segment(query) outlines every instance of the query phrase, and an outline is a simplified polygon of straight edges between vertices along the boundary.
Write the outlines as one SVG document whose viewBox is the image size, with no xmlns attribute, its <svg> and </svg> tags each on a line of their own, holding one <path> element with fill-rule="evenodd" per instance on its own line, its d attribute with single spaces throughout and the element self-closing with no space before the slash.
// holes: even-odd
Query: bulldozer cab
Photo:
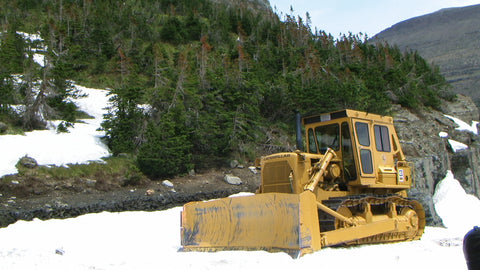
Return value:
<svg viewBox="0 0 480 270">
<path fill-rule="evenodd" d="M 325 114 L 303 118 L 303 125 L 305 126 L 307 153 L 312 154 L 324 155 L 329 148 L 336 152 L 336 158 L 332 162 L 342 170 L 336 181 L 352 187 L 389 188 L 393 191 L 410 187 L 411 183 L 411 166 L 406 162 L 395 131 L 392 117 L 373 114 L 351 110 L 344 110 Z"/>
</svg>

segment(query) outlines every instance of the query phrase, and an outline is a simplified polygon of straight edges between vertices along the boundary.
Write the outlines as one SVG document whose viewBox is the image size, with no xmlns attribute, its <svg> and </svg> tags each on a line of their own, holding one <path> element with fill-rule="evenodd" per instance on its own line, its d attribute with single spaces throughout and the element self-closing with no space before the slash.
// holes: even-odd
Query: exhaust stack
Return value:
<svg viewBox="0 0 480 270">
<path fill-rule="evenodd" d="M 302 133 L 301 128 L 301 115 L 299 111 L 297 110 L 295 110 L 296 118 L 296 146 L 297 150 L 303 151 Z"/>
</svg>

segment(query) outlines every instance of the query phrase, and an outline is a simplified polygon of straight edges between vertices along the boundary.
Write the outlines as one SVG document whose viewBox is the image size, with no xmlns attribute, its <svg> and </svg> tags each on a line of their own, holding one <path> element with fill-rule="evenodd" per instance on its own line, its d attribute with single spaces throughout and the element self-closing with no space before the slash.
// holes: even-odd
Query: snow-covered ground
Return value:
<svg viewBox="0 0 480 270">
<path fill-rule="evenodd" d="M 480 224 L 480 213 L 476 211 L 468 211 L 470 218 L 464 218 L 465 211 L 458 211 L 466 207 L 464 203 L 468 203 L 470 209 L 479 208 L 479 200 L 460 191 L 458 181 L 449 173 L 439 186 L 435 196 L 437 209 L 449 229 L 427 227 L 421 240 L 417 241 L 377 245 L 367 245 L 345 248 L 327 248 L 295 260 L 285 253 L 269 253 L 262 251 L 225 251 L 213 253 L 191 252 L 178 252 L 180 245 L 180 207 L 163 211 L 147 212 L 97 213 L 64 220 L 46 220 L 20 221 L 0 230 L 0 265 L 4 269 L 141 269 L 305 269 L 313 267 L 323 269 L 466 269 L 462 248 L 462 240 L 464 235 L 473 225 Z"/>
<path fill-rule="evenodd" d="M 105 108 L 108 103 L 108 91 L 88 88 L 80 86 L 75 86 L 80 92 L 80 94 L 87 94 L 87 97 L 77 99 L 75 102 L 79 108 L 95 118 L 81 120 L 85 123 L 75 123 L 74 128 L 70 128 L 68 133 L 56 133 L 56 127 L 61 121 L 53 121 L 48 125 L 52 128 L 48 130 L 37 130 L 30 132 L 26 132 L 25 135 L 6 135 L 0 136 L 0 148 L 2 153 L 0 156 L 0 177 L 8 174 L 12 174 L 18 172 L 15 166 L 20 158 L 27 155 L 37 160 L 40 165 L 51 165 L 64 166 L 68 164 L 83 163 L 91 161 L 100 161 L 102 157 L 109 156 L 109 151 L 105 144 L 100 140 L 104 133 L 97 130 L 103 120 L 103 116 L 106 112 Z"/>
<path fill-rule="evenodd" d="M 438 186 L 434 196 L 435 208 L 448 228 L 439 228 L 427 227 L 421 240 L 391 244 L 357 246 L 346 248 L 327 248 L 295 260 L 285 253 L 269 253 L 262 251 L 228 251 L 212 253 L 188 252 L 178 252 L 180 245 L 180 208 L 154 212 L 133 212 L 88 214 L 75 218 L 60 220 L 47 220 L 19 221 L 5 228 L 0 228 L 0 269 L 49 269 L 239 269 L 314 269 L 466 269 L 462 248 L 462 241 L 464 234 L 475 225 L 480 225 L 480 201 L 474 196 L 468 195 L 450 172 Z M 77 86 L 89 97 L 76 100 L 80 107 L 97 119 L 85 120 L 85 124 L 77 123 L 70 133 L 60 134 L 50 130 L 29 132 L 24 136 L 0 135 L 0 176 L 15 172 L 15 164 L 21 156 L 27 155 L 36 159 L 41 164 L 65 165 L 71 163 L 83 163 L 109 155 L 107 148 L 99 139 L 102 134 L 97 131 L 108 99 L 104 90 L 98 90 Z"/>
</svg>

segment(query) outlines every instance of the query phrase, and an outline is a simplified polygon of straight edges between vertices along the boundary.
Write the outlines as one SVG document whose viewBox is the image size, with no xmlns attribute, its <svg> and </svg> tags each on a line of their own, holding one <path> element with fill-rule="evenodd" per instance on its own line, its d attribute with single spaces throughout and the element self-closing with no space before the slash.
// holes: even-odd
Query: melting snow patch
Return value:
<svg viewBox="0 0 480 270">
<path fill-rule="evenodd" d="M 45 56 L 41 54 L 35 53 L 33 56 L 33 58 L 34 62 L 43 67 L 44 67 L 44 64 Z"/>
<path fill-rule="evenodd" d="M 76 99 L 75 102 L 79 109 L 96 118 L 92 119 L 84 119 L 82 123 L 76 123 L 69 133 L 61 133 L 57 134 L 55 130 L 38 130 L 27 132 L 23 135 L 4 135 L 0 136 L 0 149 L 9 155 L 0 155 L 0 177 L 8 174 L 12 174 L 17 172 L 15 165 L 21 157 L 27 155 L 35 157 L 39 165 L 69 166 L 66 164 L 87 163 L 93 161 L 101 161 L 101 158 L 110 155 L 108 148 L 100 139 L 105 134 L 98 130 L 103 119 L 105 105 L 110 103 L 108 101 L 107 91 L 88 88 L 76 85 L 75 87 L 87 96 Z M 50 126 L 53 128 L 60 123 L 58 121 L 53 121 Z"/>
<path fill-rule="evenodd" d="M 448 141 L 454 152 L 459 152 L 457 151 L 468 149 L 468 147 L 467 145 L 457 141 L 450 139 L 448 139 Z"/>
<path fill-rule="evenodd" d="M 447 115 L 443 115 L 446 117 L 450 119 L 456 123 L 459 127 L 455 128 L 458 130 L 463 131 L 468 131 L 478 135 L 478 131 L 477 127 L 478 121 L 472 121 L 472 123 L 473 124 L 469 125 L 463 121 L 455 117 Z"/>
<path fill-rule="evenodd" d="M 31 41 L 31 42 L 38 41 L 45 41 L 41 37 L 39 33 L 35 34 L 28 33 L 17 31 L 17 34 L 23 36 L 24 39 L 27 39 Z"/>
</svg>

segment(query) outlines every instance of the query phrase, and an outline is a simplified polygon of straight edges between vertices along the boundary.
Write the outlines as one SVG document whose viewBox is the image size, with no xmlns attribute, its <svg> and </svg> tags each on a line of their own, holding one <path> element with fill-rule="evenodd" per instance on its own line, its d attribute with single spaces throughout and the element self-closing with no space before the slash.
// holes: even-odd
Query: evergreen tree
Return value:
<svg viewBox="0 0 480 270">
<path fill-rule="evenodd" d="M 137 105 L 141 97 L 142 92 L 137 88 L 125 88 L 112 91 L 112 97 L 109 101 L 113 103 L 109 113 L 105 116 L 105 120 L 102 124 L 102 129 L 105 131 L 108 145 L 113 154 L 128 153 L 135 153 L 138 147 L 141 143 L 145 116 L 142 110 Z"/>
<path fill-rule="evenodd" d="M 306 20 L 289 14 L 281 20 L 274 12 L 253 10 L 240 3 L 202 0 L 118 1 L 109 0 L 99 1 L 74 0 L 70 1 L 44 1 L 12 0 L 0 12 L 0 25 L 9 30 L 2 38 L 0 49 L 0 105 L 22 97 L 29 108 L 30 121 L 40 111 L 49 112 L 49 116 L 74 121 L 74 108 L 65 99 L 73 93 L 66 79 L 72 79 L 80 83 L 113 88 L 113 107 L 102 125 L 109 147 L 114 154 L 129 153 L 136 155 L 139 167 L 146 173 L 155 177 L 185 172 L 191 167 L 205 167 L 208 161 L 240 155 L 246 159 L 252 158 L 251 149 L 264 140 L 260 132 L 262 125 L 282 125 L 290 121 L 294 109 L 310 114 L 348 108 L 380 113 L 388 112 L 393 102 L 412 108 L 423 106 L 438 107 L 443 97 L 447 97 L 446 83 L 436 67 L 430 66 L 417 52 L 401 52 L 397 47 L 382 43 L 372 44 L 362 35 L 347 34 L 337 39 L 322 31 L 312 32 L 308 14 Z M 35 69 L 25 61 L 25 47 L 16 34 L 17 30 L 40 33 L 48 46 L 47 66 Z M 15 89 L 10 74 L 25 72 L 25 85 L 22 91 Z M 31 84 L 39 78 L 43 83 L 40 93 L 35 92 Z M 12 14 L 22 14 L 22 24 L 13 24 Z M 147 112 L 141 109 L 145 103 L 151 109 Z M 46 110 L 39 110 L 42 105 Z"/>
<path fill-rule="evenodd" d="M 174 107 L 162 115 L 159 123 L 150 122 L 145 135 L 146 141 L 140 146 L 137 158 L 137 163 L 141 171 L 152 178 L 169 177 L 187 172 L 193 168 L 191 150 L 191 144 L 188 135 L 188 131 L 185 125 L 185 118 L 183 110 L 178 107 Z"/>
<path fill-rule="evenodd" d="M 16 32 L 17 30 L 16 24 L 13 24 L 6 33 L 0 34 L 1 39 L 0 46 L 0 73 L 7 74 L 18 74 L 23 72 L 23 68 L 25 59 L 25 42 L 21 36 Z"/>
</svg>

